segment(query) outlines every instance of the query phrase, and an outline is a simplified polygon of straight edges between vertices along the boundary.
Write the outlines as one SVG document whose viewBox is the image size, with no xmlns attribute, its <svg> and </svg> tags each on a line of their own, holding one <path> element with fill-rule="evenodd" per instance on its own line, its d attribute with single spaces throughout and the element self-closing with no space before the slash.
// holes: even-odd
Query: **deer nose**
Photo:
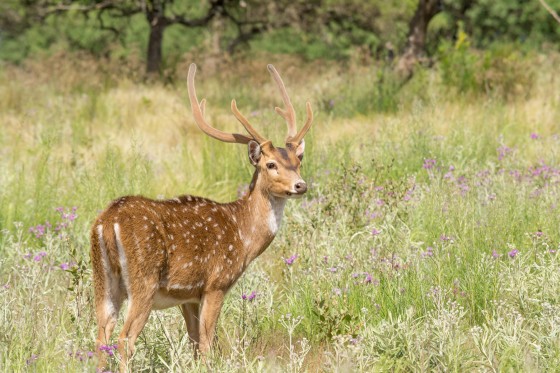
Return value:
<svg viewBox="0 0 560 373">
<path fill-rule="evenodd" d="M 306 192 L 307 190 L 307 186 L 305 182 L 304 181 L 300 181 L 295 184 L 295 189 L 298 194 L 302 194 Z"/>
</svg>

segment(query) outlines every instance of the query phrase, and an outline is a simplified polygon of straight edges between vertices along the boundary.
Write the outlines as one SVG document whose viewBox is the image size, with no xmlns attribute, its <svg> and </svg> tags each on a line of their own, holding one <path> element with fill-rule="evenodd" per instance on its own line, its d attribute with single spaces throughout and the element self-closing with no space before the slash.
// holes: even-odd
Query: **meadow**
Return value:
<svg viewBox="0 0 560 373">
<path fill-rule="evenodd" d="M 228 295 L 218 325 L 216 346 L 206 365 L 194 359 L 179 309 L 153 312 L 136 345 L 134 371 L 304 372 L 327 371 L 401 372 L 416 371 L 467 372 L 560 371 L 560 157 L 560 82 L 557 74 L 560 58 L 556 53 L 490 61 L 480 81 L 475 57 L 459 52 L 431 69 L 419 69 L 412 80 L 402 87 L 383 64 L 312 62 L 286 56 L 261 56 L 213 68 L 198 60 L 197 92 L 208 100 L 206 113 L 215 127 L 231 131 L 243 130 L 228 110 L 232 97 L 259 130 L 281 144 L 286 132 L 285 122 L 272 109 L 281 102 L 265 66 L 273 62 L 283 77 L 300 119 L 304 117 L 304 101 L 311 100 L 317 118 L 307 138 L 302 175 L 311 187 L 304 199 L 288 203 L 282 228 L 272 245 L 251 266 Z M 89 228 L 95 216 L 114 198 L 135 193 L 162 199 L 184 194 L 202 195 L 223 202 L 233 200 L 247 188 L 252 172 L 245 147 L 211 140 L 197 128 L 190 113 L 186 88 L 187 60 L 171 83 L 142 83 L 134 73 L 134 66 L 107 65 L 79 55 L 56 55 L 0 69 L 0 372 L 95 372 L 93 293 L 89 255 Z M 118 359 L 111 344 L 103 351 L 110 356 L 111 370 L 117 370 Z"/>
</svg>

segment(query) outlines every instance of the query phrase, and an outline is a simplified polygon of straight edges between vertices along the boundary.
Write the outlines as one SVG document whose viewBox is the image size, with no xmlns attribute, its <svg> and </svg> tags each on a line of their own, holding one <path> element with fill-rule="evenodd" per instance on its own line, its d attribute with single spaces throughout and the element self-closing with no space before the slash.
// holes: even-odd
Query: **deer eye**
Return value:
<svg viewBox="0 0 560 373">
<path fill-rule="evenodd" d="M 268 169 L 273 170 L 273 169 L 277 169 L 277 166 L 275 162 L 268 162 L 266 165 Z"/>
</svg>

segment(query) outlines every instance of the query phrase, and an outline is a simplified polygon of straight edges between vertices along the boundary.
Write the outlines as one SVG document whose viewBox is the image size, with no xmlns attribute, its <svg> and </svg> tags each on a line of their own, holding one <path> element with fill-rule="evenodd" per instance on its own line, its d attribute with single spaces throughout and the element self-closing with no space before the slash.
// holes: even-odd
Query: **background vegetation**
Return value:
<svg viewBox="0 0 560 373">
<path fill-rule="evenodd" d="M 305 100 L 311 100 L 317 117 L 308 137 L 303 174 L 312 187 L 304 200 L 289 203 L 282 229 L 273 244 L 251 267 L 229 294 L 218 327 L 218 341 L 208 367 L 193 359 L 179 310 L 155 311 L 137 343 L 134 371 L 497 371 L 557 371 L 560 364 L 560 298 L 559 217 L 560 172 L 558 120 L 560 113 L 558 23 L 537 1 L 439 2 L 440 10 L 429 22 L 425 47 L 408 76 L 398 71 L 397 62 L 406 51 L 411 19 L 418 11 L 418 2 L 290 2 L 288 24 L 266 24 L 253 35 L 244 22 L 263 14 L 272 19 L 279 15 L 255 1 L 224 3 L 239 24 L 221 14 L 202 27 L 169 26 L 164 33 L 162 67 L 146 75 L 149 29 L 145 12 L 124 18 L 103 13 L 116 32 L 100 29 L 96 10 L 65 9 L 67 2 L 11 1 L 0 4 L 0 297 L 0 371 L 95 371 L 93 353 L 95 333 L 88 237 L 91 221 L 113 198 L 130 193 L 165 199 L 187 192 L 229 202 L 245 189 L 252 171 L 243 146 L 221 144 L 203 135 L 193 122 L 187 102 L 186 68 L 193 60 L 199 65 L 198 92 L 208 100 L 207 112 L 216 128 L 239 130 L 227 108 L 232 97 L 256 125 L 277 143 L 284 139 L 285 125 L 272 109 L 280 101 L 264 66 L 272 62 L 281 72 L 301 119 Z M 166 16 L 203 17 L 214 3 L 176 2 L 167 4 Z M 252 36 L 229 52 L 232 42 L 245 33 Z M 71 4 L 84 8 L 103 3 L 84 1 Z M 117 357 L 112 355 L 110 368 L 117 369 Z M 548 1 L 558 11 L 560 3 Z"/>
</svg>

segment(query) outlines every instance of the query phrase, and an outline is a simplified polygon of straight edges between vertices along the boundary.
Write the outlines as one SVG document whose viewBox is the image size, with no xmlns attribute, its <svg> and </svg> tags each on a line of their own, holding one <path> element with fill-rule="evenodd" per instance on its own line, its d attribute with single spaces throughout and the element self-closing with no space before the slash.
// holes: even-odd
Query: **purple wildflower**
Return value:
<svg viewBox="0 0 560 373">
<path fill-rule="evenodd" d="M 243 294 L 242 297 L 243 300 L 253 301 L 256 297 L 257 293 L 254 291 L 252 291 L 249 295 Z"/>
<path fill-rule="evenodd" d="M 43 257 L 47 255 L 47 253 L 43 251 L 42 251 L 38 253 L 33 257 L 33 259 L 36 263 L 37 262 L 41 261 Z"/>
<path fill-rule="evenodd" d="M 497 148 L 498 154 L 498 158 L 500 161 L 504 159 L 505 157 L 513 152 L 513 149 L 510 148 L 504 145 Z"/>
<path fill-rule="evenodd" d="M 381 232 L 382 231 L 375 228 L 373 228 L 372 231 L 372 235 L 375 236 L 380 234 Z"/>
<path fill-rule="evenodd" d="M 36 238 L 40 238 L 44 236 L 46 232 L 47 228 L 51 227 L 50 226 L 48 223 L 43 225 L 41 224 L 40 224 L 34 227 L 30 227 L 29 230 L 30 233 L 34 234 Z"/>
<path fill-rule="evenodd" d="M 491 254 L 494 259 L 498 259 L 500 256 L 500 255 L 495 249 L 491 252 L 493 253 Z"/>
<path fill-rule="evenodd" d="M 531 133 L 530 137 L 534 140 L 539 139 L 540 136 L 536 133 Z"/>
<path fill-rule="evenodd" d="M 436 165 L 436 163 L 437 163 L 435 159 L 424 159 L 423 168 L 427 170 L 433 169 Z"/>
<path fill-rule="evenodd" d="M 444 242 L 449 241 L 453 240 L 452 239 L 452 237 L 450 236 L 448 236 L 444 234 L 443 233 L 440 237 L 440 240 Z"/>
<path fill-rule="evenodd" d="M 113 345 L 101 345 L 99 348 L 100 351 L 102 351 L 106 352 L 109 356 L 113 356 L 114 355 L 114 351 L 116 351 L 117 347 L 117 345 L 115 344 Z"/>
<path fill-rule="evenodd" d="M 510 251 L 509 250 L 508 254 L 510 258 L 515 258 L 519 252 L 519 250 L 515 249 L 514 249 Z"/>
<path fill-rule="evenodd" d="M 426 252 L 422 252 L 421 255 L 421 256 L 425 258 L 426 257 L 432 257 L 433 255 L 433 249 L 430 245 L 428 248 L 427 246 Z"/>
<path fill-rule="evenodd" d="M 34 363 L 39 357 L 37 354 L 32 354 L 26 361 L 26 365 L 28 365 L 28 366 Z"/>
<path fill-rule="evenodd" d="M 288 258 L 284 258 L 284 261 L 286 265 L 290 266 L 294 263 L 298 256 L 299 255 L 295 254 Z"/>
</svg>

